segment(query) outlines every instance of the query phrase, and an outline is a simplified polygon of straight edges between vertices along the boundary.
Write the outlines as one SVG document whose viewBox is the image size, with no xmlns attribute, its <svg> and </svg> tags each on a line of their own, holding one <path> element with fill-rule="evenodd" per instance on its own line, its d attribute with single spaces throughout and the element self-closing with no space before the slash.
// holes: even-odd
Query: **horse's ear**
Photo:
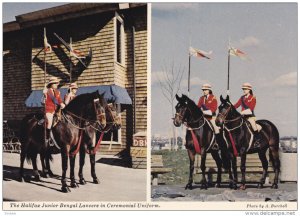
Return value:
<svg viewBox="0 0 300 216">
<path fill-rule="evenodd" d="M 229 101 L 227 102 L 231 101 L 229 99 L 229 95 L 226 96 L 226 101 Z"/>
<path fill-rule="evenodd" d="M 222 104 L 224 101 L 223 97 L 224 96 L 220 95 L 220 100 Z"/>
<path fill-rule="evenodd" d="M 175 96 L 178 102 L 182 99 L 176 94 L 176 96 Z"/>
</svg>

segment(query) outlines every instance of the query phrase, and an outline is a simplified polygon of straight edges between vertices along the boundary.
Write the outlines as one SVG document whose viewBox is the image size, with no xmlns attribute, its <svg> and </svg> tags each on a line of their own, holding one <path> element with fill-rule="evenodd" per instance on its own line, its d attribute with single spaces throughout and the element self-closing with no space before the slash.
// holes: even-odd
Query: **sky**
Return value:
<svg viewBox="0 0 300 216">
<path fill-rule="evenodd" d="M 3 3 L 2 6 L 2 10 L 3 18 L 2 16 L 3 21 L 1 22 L 5 23 L 8 22 L 15 21 L 15 16 L 31 12 L 44 9 L 61 5 L 65 4 L 67 3 Z"/>
<path fill-rule="evenodd" d="M 192 57 L 191 62 L 191 86 L 190 97 L 197 102 L 202 93 L 201 84 L 208 82 L 213 86 L 213 91 L 218 100 L 221 94 L 226 95 L 227 83 L 227 48 L 229 39 L 232 46 L 241 50 L 247 54 L 250 60 L 242 60 L 236 57 L 231 57 L 230 70 L 230 99 L 234 104 L 242 94 L 241 85 L 245 82 L 250 82 L 253 86 L 254 95 L 258 98 L 255 113 L 258 119 L 267 119 L 273 122 L 278 128 L 281 136 L 297 135 L 297 76 L 298 48 L 297 39 L 297 3 L 292 3 L 160 3 L 152 4 L 152 67 L 151 110 L 152 134 L 169 135 L 172 125 L 171 107 L 164 97 L 158 80 L 166 81 L 163 76 L 164 67 L 174 62 L 174 68 L 185 68 L 179 94 L 187 94 L 188 52 L 189 43 L 195 48 L 207 51 L 213 51 L 211 60 Z"/>
</svg>

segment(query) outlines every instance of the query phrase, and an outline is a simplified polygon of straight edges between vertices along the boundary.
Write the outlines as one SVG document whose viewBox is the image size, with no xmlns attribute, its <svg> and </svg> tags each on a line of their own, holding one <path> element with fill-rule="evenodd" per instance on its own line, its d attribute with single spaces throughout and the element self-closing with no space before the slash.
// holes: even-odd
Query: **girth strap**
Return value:
<svg viewBox="0 0 300 216">
<path fill-rule="evenodd" d="M 237 157 L 238 155 L 238 154 L 234 140 L 231 133 L 229 132 L 231 131 L 228 131 L 229 137 L 232 144 L 234 156 Z"/>
<path fill-rule="evenodd" d="M 194 146 L 196 153 L 201 154 L 201 147 L 195 134 L 193 130 L 191 130 L 192 137 Z"/>
</svg>

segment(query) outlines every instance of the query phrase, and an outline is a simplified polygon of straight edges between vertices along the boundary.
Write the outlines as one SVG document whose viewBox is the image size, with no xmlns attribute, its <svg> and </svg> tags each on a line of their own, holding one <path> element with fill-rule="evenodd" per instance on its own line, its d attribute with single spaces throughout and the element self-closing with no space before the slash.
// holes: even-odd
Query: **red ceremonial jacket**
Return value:
<svg viewBox="0 0 300 216">
<path fill-rule="evenodd" d="M 198 106 L 199 108 L 203 108 L 203 110 L 211 110 L 211 113 L 212 111 L 213 115 L 215 115 L 217 108 L 218 104 L 217 106 L 217 100 L 214 95 L 210 94 L 209 93 L 206 99 L 206 96 L 201 96 L 198 102 Z"/>
<path fill-rule="evenodd" d="M 239 108 L 237 107 L 242 106 L 242 111 L 246 109 L 250 109 L 253 112 L 256 105 L 256 97 L 250 94 L 246 99 L 246 96 L 245 95 L 241 96 L 241 97 L 238 101 L 234 106 L 235 108 Z"/>
<path fill-rule="evenodd" d="M 59 91 L 56 89 L 49 88 L 47 92 L 45 106 L 46 113 L 54 113 L 56 109 L 56 106 L 61 104 L 62 102 L 61 96 L 60 95 L 60 91 Z"/>
</svg>

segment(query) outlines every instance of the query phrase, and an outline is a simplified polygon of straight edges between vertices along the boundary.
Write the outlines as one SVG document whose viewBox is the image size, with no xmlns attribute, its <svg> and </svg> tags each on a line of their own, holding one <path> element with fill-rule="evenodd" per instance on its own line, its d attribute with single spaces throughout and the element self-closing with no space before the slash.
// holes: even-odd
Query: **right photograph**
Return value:
<svg viewBox="0 0 300 216">
<path fill-rule="evenodd" d="M 298 52 L 298 26 L 297 3 L 152 3 L 152 32 L 151 115 L 151 200 L 169 202 L 185 201 L 212 202 L 218 201 L 223 202 L 257 201 L 262 202 L 298 202 L 297 157 L 297 138 L 298 130 L 297 126 Z"/>
</svg>

